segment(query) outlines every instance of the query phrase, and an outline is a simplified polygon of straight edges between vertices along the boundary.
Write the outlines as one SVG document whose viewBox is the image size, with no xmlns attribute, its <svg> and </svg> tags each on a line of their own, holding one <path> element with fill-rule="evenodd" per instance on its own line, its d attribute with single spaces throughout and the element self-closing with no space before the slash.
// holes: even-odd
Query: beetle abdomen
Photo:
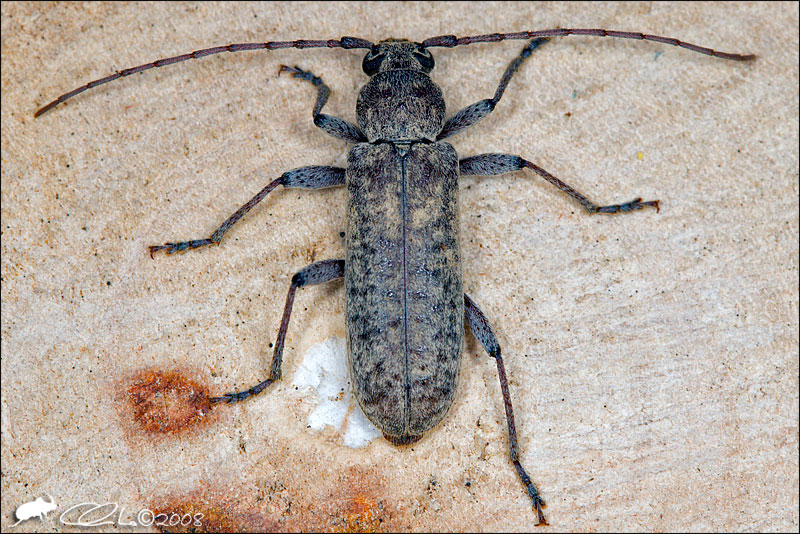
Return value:
<svg viewBox="0 0 800 534">
<path fill-rule="evenodd" d="M 365 414 L 394 443 L 412 443 L 442 419 L 452 403 L 457 383 L 463 340 L 463 291 L 461 278 L 458 235 L 458 160 L 454 149 L 447 143 L 400 145 L 384 144 L 358 144 L 351 150 L 346 178 L 348 191 L 347 255 L 345 265 L 346 308 L 348 357 L 355 394 Z"/>
</svg>

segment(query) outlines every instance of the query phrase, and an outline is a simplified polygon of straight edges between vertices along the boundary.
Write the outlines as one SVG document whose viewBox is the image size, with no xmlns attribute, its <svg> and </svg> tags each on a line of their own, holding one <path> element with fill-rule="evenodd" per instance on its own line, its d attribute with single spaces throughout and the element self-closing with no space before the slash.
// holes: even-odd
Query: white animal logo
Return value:
<svg viewBox="0 0 800 534">
<path fill-rule="evenodd" d="M 48 493 L 49 502 L 40 497 L 36 498 L 36 500 L 22 504 L 17 508 L 15 513 L 17 520 L 17 522 L 11 526 L 16 526 L 20 523 L 33 517 L 46 518 L 48 513 L 55 510 L 57 506 L 54 502 L 52 497 Z"/>
</svg>

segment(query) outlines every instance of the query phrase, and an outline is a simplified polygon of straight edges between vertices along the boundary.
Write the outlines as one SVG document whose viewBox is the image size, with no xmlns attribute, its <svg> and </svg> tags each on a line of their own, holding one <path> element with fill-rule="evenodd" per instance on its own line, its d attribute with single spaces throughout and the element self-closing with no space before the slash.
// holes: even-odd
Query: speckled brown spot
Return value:
<svg viewBox="0 0 800 534">
<path fill-rule="evenodd" d="M 307 478 L 307 472 L 299 479 L 277 475 L 273 480 L 261 479 L 254 485 L 242 486 L 237 483 L 222 485 L 202 483 L 195 490 L 175 495 L 162 496 L 151 503 L 149 508 L 156 514 L 155 527 L 165 532 L 369 532 L 396 531 L 399 527 L 384 492 L 382 478 L 375 471 L 352 467 L 340 472 L 333 472 Z"/>
<path fill-rule="evenodd" d="M 317 530 L 337 532 L 378 532 L 392 529 L 387 523 L 391 516 L 390 510 L 386 502 L 382 497 L 382 485 L 374 472 L 351 467 L 345 472 L 337 485 L 332 488 L 328 499 L 329 507 L 325 512 L 330 515 L 330 524 L 308 525 L 311 530 Z"/>
<path fill-rule="evenodd" d="M 168 371 L 148 370 L 131 379 L 131 384 L 127 389 L 127 397 L 133 413 L 133 418 L 138 425 L 147 432 L 158 434 L 175 434 L 205 421 L 211 406 L 206 390 L 197 383 L 176 371 Z"/>
<path fill-rule="evenodd" d="M 280 521 L 270 518 L 259 509 L 256 497 L 239 495 L 236 488 L 219 488 L 213 489 L 205 486 L 195 492 L 169 498 L 150 505 L 155 515 L 154 526 L 163 532 L 272 532 L 282 530 Z"/>
</svg>

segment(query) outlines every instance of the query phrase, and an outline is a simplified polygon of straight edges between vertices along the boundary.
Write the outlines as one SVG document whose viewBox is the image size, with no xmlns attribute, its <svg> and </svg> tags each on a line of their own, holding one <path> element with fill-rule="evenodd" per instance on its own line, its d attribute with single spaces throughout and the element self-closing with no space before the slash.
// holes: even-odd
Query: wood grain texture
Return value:
<svg viewBox="0 0 800 534">
<path fill-rule="evenodd" d="M 548 520 L 556 530 L 798 530 L 798 5 L 747 3 L 450 4 L 444 3 L 163 4 L 159 3 L 2 3 L 2 487 L 0 527 L 8 529 L 16 506 L 49 492 L 60 505 L 112 499 L 134 511 L 165 496 L 212 495 L 222 507 L 260 518 L 259 528 L 328 530 L 367 513 L 353 503 L 374 503 L 371 526 L 392 530 L 531 530 L 536 516 L 508 463 L 504 412 L 494 363 L 468 335 L 457 398 L 443 423 L 408 450 L 377 440 L 364 449 L 348 450 L 334 432 L 314 433 L 305 428 L 306 405 L 286 387 L 307 348 L 331 336 L 345 337 L 344 290 L 338 283 L 299 290 L 285 351 L 283 382 L 188 436 L 154 439 L 127 429 L 131 415 L 117 398 L 126 379 L 147 368 L 184 371 L 215 394 L 250 385 L 265 375 L 291 274 L 316 260 L 344 257 L 346 191 L 275 191 L 233 229 L 223 245 L 150 261 L 146 246 L 207 235 L 256 192 L 287 170 L 307 165 L 346 166 L 347 143 L 331 140 L 312 126 L 314 88 L 276 73 L 280 64 L 297 65 L 320 75 L 333 90 L 326 111 L 354 122 L 362 53 L 339 50 L 290 50 L 226 54 L 130 76 L 34 120 L 32 112 L 58 94 L 122 68 L 208 46 L 271 39 L 426 37 L 561 27 L 596 27 L 661 34 L 729 52 L 757 53 L 753 64 L 732 63 L 655 43 L 568 36 L 539 49 L 514 77 L 497 109 L 477 126 L 448 139 L 462 157 L 488 152 L 520 154 L 603 205 L 636 198 L 661 200 L 661 208 L 618 217 L 589 216 L 532 172 L 462 181 L 460 195 L 464 287 L 495 326 L 508 370 L 523 460 L 548 504 Z M 505 42 L 436 50 L 433 78 L 442 88 L 450 113 L 490 95 L 522 43 Z M 15 527 L 19 532 L 58 527 L 32 520 Z"/>
</svg>

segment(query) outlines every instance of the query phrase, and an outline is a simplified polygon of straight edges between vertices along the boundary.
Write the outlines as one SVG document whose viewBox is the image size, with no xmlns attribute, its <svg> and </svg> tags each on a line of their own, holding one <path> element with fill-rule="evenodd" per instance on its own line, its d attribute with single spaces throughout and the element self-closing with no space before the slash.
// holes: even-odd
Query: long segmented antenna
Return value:
<svg viewBox="0 0 800 534">
<path fill-rule="evenodd" d="M 533 31 L 527 31 L 511 33 L 497 33 L 463 37 L 459 38 L 453 35 L 443 35 L 427 39 L 421 43 L 423 47 L 452 47 L 483 42 L 495 42 L 507 40 L 523 39 L 527 40 L 539 37 L 552 37 L 574 35 L 581 35 L 622 38 L 653 41 L 661 43 L 684 48 L 704 54 L 730 60 L 743 61 L 753 60 L 757 57 L 752 54 L 745 55 L 722 52 L 685 42 L 672 38 L 635 32 L 628 32 L 600 29 L 572 29 L 564 28 Z"/>
<path fill-rule="evenodd" d="M 338 40 L 310 40 L 276 41 L 260 43 L 240 43 L 203 49 L 180 55 L 162 59 L 119 71 L 103 78 L 90 82 L 83 86 L 64 94 L 35 112 L 34 117 L 38 117 L 59 104 L 87 90 L 114 80 L 147 70 L 189 60 L 226 52 L 234 52 L 265 49 L 270 50 L 286 48 L 332 48 L 355 49 L 369 49 L 373 46 L 372 42 L 363 39 L 352 37 L 343 37 Z"/>
<path fill-rule="evenodd" d="M 225 52 L 234 52 L 265 49 L 270 50 L 285 48 L 323 48 L 370 49 L 374 43 L 364 39 L 352 37 L 343 37 L 338 40 L 303 40 L 232 44 L 199 50 L 188 53 L 159 60 L 123 70 L 92 82 L 64 94 L 35 112 L 34 117 L 38 117 L 59 104 L 89 89 L 123 77 L 154 68 Z M 633 32 L 628 32 L 600 29 L 576 29 L 563 28 L 509 33 L 497 33 L 457 38 L 455 35 L 443 35 L 430 38 L 420 43 L 424 47 L 452 47 L 484 42 L 496 42 L 506 40 L 532 39 L 539 37 L 553 37 L 573 35 L 612 37 L 652 41 L 684 48 L 696 52 L 728 60 L 745 61 L 753 60 L 757 56 L 750 54 L 746 55 L 722 52 L 672 38 Z"/>
</svg>

